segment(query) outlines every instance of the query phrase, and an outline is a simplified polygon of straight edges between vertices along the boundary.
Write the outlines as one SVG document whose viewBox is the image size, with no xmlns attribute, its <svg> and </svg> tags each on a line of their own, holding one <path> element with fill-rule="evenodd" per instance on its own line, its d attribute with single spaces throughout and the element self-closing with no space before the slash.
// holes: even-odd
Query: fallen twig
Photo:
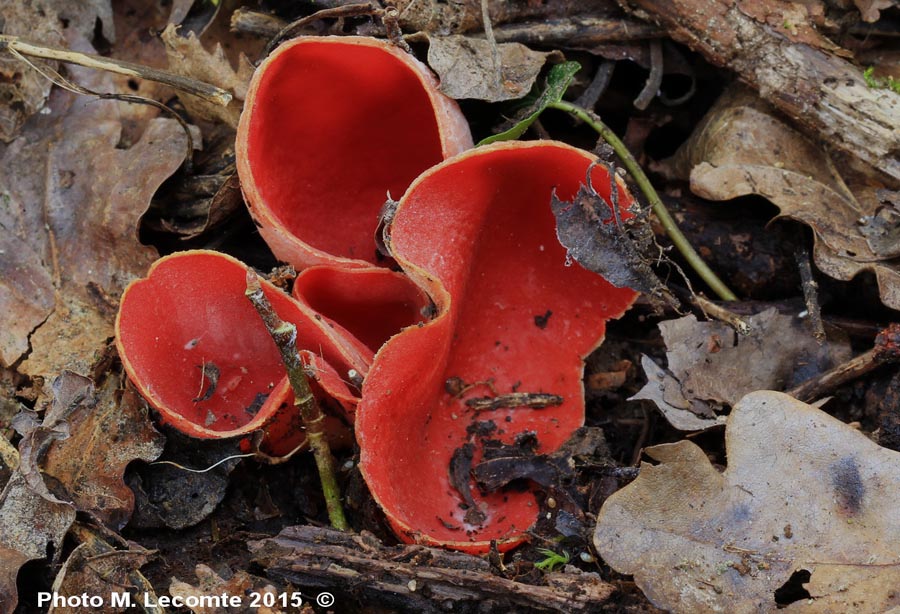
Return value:
<svg viewBox="0 0 900 614">
<path fill-rule="evenodd" d="M 545 585 L 532 585 L 499 576 L 492 572 L 490 562 L 481 557 L 417 545 L 385 546 L 368 532 L 356 535 L 310 526 L 297 526 L 284 529 L 279 536 L 249 544 L 254 560 L 265 569 L 268 577 L 284 580 L 299 588 L 315 591 L 340 589 L 340 598 L 385 604 L 393 610 L 423 612 L 458 611 L 575 612 L 596 611 L 614 593 L 615 588 L 593 573 L 544 573 Z"/>
<path fill-rule="evenodd" d="M 35 45 L 24 41 L 14 36 L 0 35 L 0 51 L 6 50 L 27 56 L 70 63 L 86 67 L 157 82 L 170 86 L 181 91 L 198 97 L 217 105 L 226 106 L 232 101 L 232 94 L 215 86 L 187 77 L 126 61 L 51 47 Z"/>
<path fill-rule="evenodd" d="M 349 530 L 349 525 L 344 515 L 340 500 L 340 490 L 335 476 L 334 461 L 324 431 L 324 415 L 314 397 L 305 372 L 303 363 L 296 346 L 296 326 L 280 319 L 262 290 L 258 277 L 252 270 L 248 270 L 246 295 L 258 312 L 271 336 L 279 349 L 295 397 L 294 404 L 299 409 L 306 431 L 307 439 L 314 456 L 319 473 L 330 522 L 334 528 L 343 531 Z"/>
<path fill-rule="evenodd" d="M 639 110 L 645 110 L 657 95 L 660 89 L 664 73 L 664 59 L 662 49 L 662 42 L 658 39 L 654 39 L 649 42 L 651 64 L 650 73 L 642 90 L 632 104 Z"/>
<path fill-rule="evenodd" d="M 707 316 L 724 322 L 733 328 L 740 334 L 746 336 L 752 332 L 749 324 L 737 314 L 719 305 L 696 293 L 691 293 L 690 300 Z"/>
<path fill-rule="evenodd" d="M 843 50 L 830 48 L 834 44 L 811 29 L 805 42 L 798 42 L 782 27 L 777 27 L 755 16 L 741 3 L 730 0 L 686 0 L 675 2 L 662 2 L 658 0 L 630 0 L 619 4 L 627 11 L 650 20 L 665 28 L 674 40 L 701 54 L 713 65 L 726 67 L 759 92 L 761 97 L 800 125 L 816 141 L 823 141 L 862 160 L 896 181 L 900 179 L 900 158 L 896 154 L 900 145 L 900 132 L 897 128 L 900 99 L 897 95 L 868 87 L 862 70 L 840 55 Z"/>
<path fill-rule="evenodd" d="M 810 260 L 810 255 L 808 249 L 800 240 L 794 254 L 801 280 L 801 284 L 805 303 L 815 339 L 821 344 L 825 341 L 826 337 L 818 295 L 818 285 L 813 275 Z"/>
<path fill-rule="evenodd" d="M 842 364 L 799 385 L 786 393 L 801 401 L 809 402 L 822 398 L 829 392 L 839 386 L 858 378 L 884 364 L 900 362 L 900 324 L 893 323 L 881 331 L 876 338 L 874 348 Z"/>
</svg>

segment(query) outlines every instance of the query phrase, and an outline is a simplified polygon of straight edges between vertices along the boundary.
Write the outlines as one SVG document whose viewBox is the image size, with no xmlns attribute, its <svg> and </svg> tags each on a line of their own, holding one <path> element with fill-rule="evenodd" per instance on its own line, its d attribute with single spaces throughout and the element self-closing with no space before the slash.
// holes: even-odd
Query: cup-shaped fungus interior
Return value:
<svg viewBox="0 0 900 614">
<path fill-rule="evenodd" d="M 163 420 L 189 435 L 204 438 L 243 435 L 268 424 L 293 397 L 289 387 L 284 384 L 285 370 L 278 350 L 256 310 L 245 295 L 247 269 L 242 263 L 222 254 L 205 251 L 175 253 L 156 262 L 145 279 L 134 281 L 124 292 L 117 321 L 117 346 L 127 373 L 146 399 L 161 412 Z M 355 350 L 336 343 L 325 326 L 300 304 L 267 282 L 263 282 L 264 292 L 281 318 L 297 326 L 297 346 L 310 349 L 341 374 L 352 368 L 366 370 L 368 360 L 355 354 Z M 278 422 L 287 425 L 298 423 L 281 417 Z"/>
<path fill-rule="evenodd" d="M 392 336 L 404 328 L 431 319 L 431 304 L 426 294 L 405 275 L 380 268 L 342 268 L 331 266 L 319 266 L 306 269 L 298 275 L 293 288 L 293 296 L 363 343 L 374 353 Z"/>
<path fill-rule="evenodd" d="M 634 301 L 635 291 L 617 288 L 571 261 L 556 237 L 550 195 L 571 202 L 594 159 L 589 153 L 555 142 L 496 144 L 467 152 L 428 171 L 414 183 L 400 201 L 391 229 L 393 255 L 408 274 L 430 293 L 438 309 L 438 317 L 423 326 L 411 328 L 394 337 L 379 351 L 365 384 L 356 419 L 363 475 L 398 534 L 406 540 L 483 552 L 497 539 L 503 549 L 521 540 L 536 518 L 538 506 L 532 491 L 520 488 L 484 494 L 471 479 L 470 469 L 482 459 L 485 448 L 514 443 L 523 433 L 531 433 L 538 453 L 553 452 L 584 422 L 583 358 L 601 343 L 607 319 L 619 317 Z M 595 166 L 590 175 L 594 189 L 608 199 L 611 181 L 604 166 Z M 619 187 L 619 203 L 623 210 L 632 202 L 623 186 Z"/>
<path fill-rule="evenodd" d="M 455 104 L 438 93 L 432 75 L 413 59 L 386 42 L 360 37 L 309 37 L 287 43 L 278 48 L 256 71 L 241 120 L 238 138 L 238 168 L 251 211 L 277 257 L 301 267 L 337 257 L 378 263 L 373 237 L 380 210 L 389 193 L 397 198 L 422 171 L 472 144 L 468 132 L 454 140 L 447 136 L 465 123 Z"/>
</svg>

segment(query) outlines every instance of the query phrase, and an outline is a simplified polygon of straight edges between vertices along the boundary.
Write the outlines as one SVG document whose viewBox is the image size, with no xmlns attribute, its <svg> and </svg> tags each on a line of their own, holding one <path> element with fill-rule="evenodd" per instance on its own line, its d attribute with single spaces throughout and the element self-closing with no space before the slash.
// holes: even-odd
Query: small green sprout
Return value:
<svg viewBox="0 0 900 614">
<path fill-rule="evenodd" d="M 544 559 L 535 563 L 534 566 L 544 571 L 551 572 L 557 568 L 566 565 L 570 560 L 570 554 L 564 550 L 560 553 L 547 549 L 541 548 L 536 550 L 545 557 Z"/>
<path fill-rule="evenodd" d="M 896 93 L 900 94 L 900 81 L 891 76 L 884 78 L 879 78 L 874 76 L 874 66 L 869 66 L 863 73 L 863 77 L 867 86 L 873 89 L 889 89 Z"/>
</svg>

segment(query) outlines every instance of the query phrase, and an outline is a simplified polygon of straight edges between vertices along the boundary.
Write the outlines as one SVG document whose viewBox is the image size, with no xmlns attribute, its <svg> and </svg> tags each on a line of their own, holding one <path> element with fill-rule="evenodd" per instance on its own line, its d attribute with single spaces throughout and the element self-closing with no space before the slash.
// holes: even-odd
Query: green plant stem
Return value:
<svg viewBox="0 0 900 614">
<path fill-rule="evenodd" d="M 613 149 L 646 198 L 669 238 L 688 263 L 703 280 L 722 300 L 729 301 L 737 300 L 736 296 L 707 265 L 697 253 L 681 231 L 643 171 L 621 140 L 598 116 L 590 111 L 566 101 L 551 102 L 548 106 L 568 113 L 590 125 Z"/>
<path fill-rule="evenodd" d="M 306 429 L 307 439 L 314 456 L 322 485 L 323 493 L 330 522 L 335 529 L 346 531 L 350 529 L 340 502 L 340 490 L 335 475 L 334 460 L 324 432 L 324 416 L 311 390 L 296 343 L 297 330 L 295 325 L 284 321 L 279 318 L 263 291 L 257 275 L 248 269 L 246 295 L 256 309 L 280 351 L 295 398 L 294 404 L 298 407 Z"/>
</svg>

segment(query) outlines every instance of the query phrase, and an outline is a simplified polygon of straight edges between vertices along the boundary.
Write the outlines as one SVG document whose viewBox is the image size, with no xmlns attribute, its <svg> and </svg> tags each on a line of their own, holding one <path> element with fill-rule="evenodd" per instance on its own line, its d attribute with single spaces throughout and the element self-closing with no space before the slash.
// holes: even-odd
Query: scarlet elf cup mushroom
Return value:
<svg viewBox="0 0 900 614">
<path fill-rule="evenodd" d="M 266 434 L 261 446 L 270 454 L 286 454 L 305 439 L 278 351 L 255 309 L 244 296 L 247 266 L 224 254 L 208 251 L 189 251 L 166 256 L 152 265 L 147 277 L 129 285 L 122 298 L 116 322 L 116 344 L 126 372 L 144 397 L 159 411 L 163 422 L 190 436 L 200 438 L 243 437 L 260 430 Z M 297 326 L 297 344 L 315 375 L 313 390 L 321 400 L 350 412 L 356 406 L 357 394 L 343 381 L 351 368 L 364 375 L 371 361 L 371 351 L 351 336 L 343 335 L 329 327 L 315 312 L 265 281 L 264 290 L 279 316 Z"/>
<path fill-rule="evenodd" d="M 617 288 L 571 261 L 556 237 L 550 195 L 570 202 L 589 173 L 594 190 L 609 202 L 612 180 L 591 154 L 561 143 L 543 141 L 500 143 L 468 151 L 424 172 L 402 196 L 386 237 L 393 256 L 407 274 L 433 298 L 438 315 L 424 326 L 407 328 L 380 348 L 366 380 L 355 420 L 361 472 L 398 535 L 406 541 L 439 545 L 472 552 L 486 552 L 495 539 L 504 550 L 522 541 L 538 510 L 533 491 L 481 493 L 465 471 L 461 481 L 451 476 L 450 466 L 461 451 L 477 464 L 487 438 L 510 444 L 522 433 L 533 433 L 541 453 L 557 449 L 584 422 L 583 358 L 602 342 L 607 319 L 619 317 L 634 302 L 635 291 Z M 622 217 L 632 201 L 624 185 L 615 177 Z"/>
<path fill-rule="evenodd" d="M 401 539 L 484 553 L 493 539 L 505 550 L 522 541 L 538 512 L 532 491 L 481 493 L 465 471 L 449 474 L 459 457 L 477 464 L 487 438 L 508 444 L 524 433 L 533 433 L 539 453 L 556 450 L 584 421 L 583 358 L 601 343 L 607 319 L 621 316 L 637 293 L 617 288 L 571 261 L 556 238 L 551 196 L 570 202 L 588 176 L 596 193 L 608 200 L 614 184 L 623 218 L 631 201 L 625 186 L 585 152 L 557 142 L 500 143 L 460 153 L 471 145 L 467 124 L 453 101 L 441 96 L 428 69 L 387 43 L 365 38 L 302 38 L 279 47 L 255 73 L 238 131 L 237 164 L 245 196 L 262 235 L 277 256 L 302 270 L 292 298 L 267 285 L 264 290 L 281 317 L 298 325 L 298 345 L 315 364 L 319 388 L 351 411 L 357 400 L 344 380 L 351 370 L 366 376 L 355 416 L 363 477 Z M 225 256 L 204 253 L 165 257 L 125 293 L 117 323 L 117 342 L 128 374 L 165 418 L 193 436 L 240 435 L 262 427 L 280 452 L 297 438 L 284 440 L 279 424 L 299 418 L 283 411 L 289 393 L 278 353 L 244 294 L 244 265 Z M 404 194 L 383 238 L 406 277 L 378 267 L 373 235 L 386 194 Z M 203 387 L 215 373 L 215 386 Z"/>
<path fill-rule="evenodd" d="M 467 123 L 454 102 L 441 94 L 427 67 L 386 42 L 360 37 L 327 38 L 311 37 L 288 42 L 269 57 L 255 73 L 238 130 L 237 164 L 249 208 L 274 254 L 300 268 L 326 263 L 303 271 L 295 284 L 296 301 L 264 283 L 265 292 L 283 318 L 298 325 L 298 346 L 316 369 L 319 391 L 335 398 L 346 409 L 351 410 L 357 399 L 343 382 L 352 372 L 364 377 L 373 351 L 400 328 L 420 321 L 428 298 L 402 275 L 369 264 L 376 260 L 373 236 L 387 192 L 402 193 L 413 178 L 437 161 L 472 145 Z M 303 438 L 276 348 L 242 292 L 245 265 L 213 251 L 170 255 L 156 263 L 146 279 L 133 282 L 123 297 L 117 322 L 117 345 L 129 376 L 168 423 L 194 438 L 233 437 L 264 429 L 269 453 L 284 453 Z"/>
<path fill-rule="evenodd" d="M 258 67 L 251 82 L 237 133 L 237 168 L 249 210 L 276 257 L 300 269 L 317 264 L 338 264 L 350 268 L 379 263 L 373 240 L 380 209 L 389 193 L 398 197 L 421 172 L 446 158 L 473 146 L 468 124 L 455 102 L 441 93 L 430 70 L 404 51 L 387 42 L 367 37 L 304 37 L 282 44 Z"/>
</svg>

